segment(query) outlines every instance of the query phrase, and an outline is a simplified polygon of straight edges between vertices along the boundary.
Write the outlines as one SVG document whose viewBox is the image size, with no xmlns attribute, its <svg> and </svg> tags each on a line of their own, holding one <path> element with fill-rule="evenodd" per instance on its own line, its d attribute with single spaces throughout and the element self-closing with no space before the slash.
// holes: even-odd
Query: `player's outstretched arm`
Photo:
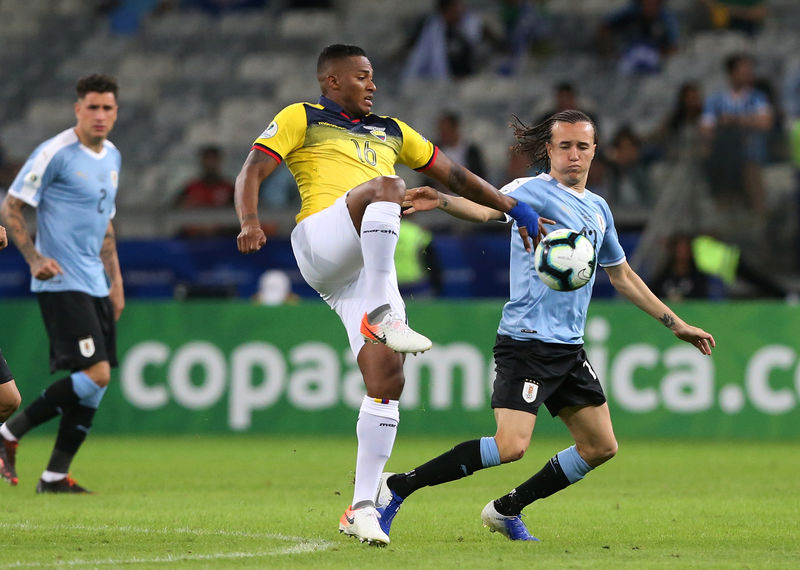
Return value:
<svg viewBox="0 0 800 570">
<path fill-rule="evenodd" d="M 487 222 L 491 220 L 505 220 L 505 215 L 500 211 L 476 203 L 459 196 L 446 195 L 429 186 L 407 189 L 403 205 L 405 207 L 404 214 L 409 215 L 417 212 L 426 211 L 438 208 L 455 217 L 464 220 L 476 222 Z"/>
<path fill-rule="evenodd" d="M 658 320 L 668 328 L 680 339 L 692 345 L 704 354 L 710 355 L 715 344 L 713 336 L 704 330 L 686 323 L 681 319 L 659 299 L 652 292 L 640 277 L 632 269 L 626 261 L 621 264 L 605 268 L 615 289 L 638 307 Z"/>
<path fill-rule="evenodd" d="M 235 182 L 235 188 L 234 201 L 237 215 L 242 229 L 237 237 L 237 245 L 240 252 L 245 254 L 257 251 L 266 243 L 266 237 L 261 227 L 258 217 L 258 196 L 260 185 L 277 168 L 278 163 L 274 158 L 263 152 L 254 149 L 250 151 Z"/>
<path fill-rule="evenodd" d="M 501 193 L 493 186 L 464 167 L 450 160 L 443 152 L 439 152 L 435 161 L 426 172 L 431 176 L 446 185 L 451 191 L 476 203 L 499 211 L 508 213 L 517 223 L 518 230 L 526 251 L 532 251 L 531 238 L 534 246 L 538 243 L 541 234 L 538 214 L 527 204 Z"/>
<path fill-rule="evenodd" d="M 29 265 L 32 276 L 41 280 L 47 280 L 58 274 L 63 274 L 63 270 L 55 259 L 45 257 L 36 249 L 28 231 L 26 222 L 23 213 L 23 208 L 27 205 L 23 201 L 8 194 L 0 207 L 0 219 L 6 226 L 12 240 Z"/>
<path fill-rule="evenodd" d="M 504 214 L 498 210 L 477 204 L 463 197 L 444 194 L 429 186 L 407 189 L 403 204 L 404 208 L 403 213 L 406 215 L 438 208 L 455 217 L 463 220 L 475 222 L 502 221 L 506 219 Z M 539 225 L 538 232 L 539 236 L 544 236 L 548 232 L 544 225 L 555 224 L 553 220 L 539 216 Z M 534 244 L 538 243 L 538 235 L 535 239 Z"/>
</svg>

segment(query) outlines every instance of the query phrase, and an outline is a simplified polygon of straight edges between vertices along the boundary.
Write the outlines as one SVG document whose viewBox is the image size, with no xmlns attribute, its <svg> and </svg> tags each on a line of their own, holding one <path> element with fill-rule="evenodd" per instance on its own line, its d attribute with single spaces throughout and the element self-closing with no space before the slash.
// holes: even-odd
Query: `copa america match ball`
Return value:
<svg viewBox="0 0 800 570">
<path fill-rule="evenodd" d="M 596 252 L 590 239 L 583 233 L 570 229 L 556 229 L 549 233 L 540 242 L 536 248 L 534 255 L 534 266 L 537 273 L 542 282 L 552 289 L 559 291 L 574 291 L 586 285 L 591 279 L 596 267 Z"/>
</svg>

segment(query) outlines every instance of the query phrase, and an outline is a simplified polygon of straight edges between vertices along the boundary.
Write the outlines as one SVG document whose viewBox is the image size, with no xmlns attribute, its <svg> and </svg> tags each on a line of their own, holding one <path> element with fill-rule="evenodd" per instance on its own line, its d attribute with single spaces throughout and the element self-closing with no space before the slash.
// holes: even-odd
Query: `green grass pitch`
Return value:
<svg viewBox="0 0 800 570">
<path fill-rule="evenodd" d="M 395 520 L 388 548 L 369 547 L 337 533 L 338 518 L 351 499 L 356 437 L 337 438 L 232 436 L 222 437 L 111 437 L 93 433 L 72 468 L 78 482 L 98 492 L 91 496 L 36 496 L 33 487 L 48 458 L 52 437 L 31 435 L 23 441 L 18 454 L 19 487 L 0 486 L 0 568 L 74 567 L 79 568 L 461 568 L 800 568 L 800 443 L 622 441 L 619 456 L 575 486 L 526 508 L 526 523 L 541 543 L 514 543 L 481 527 L 479 514 L 485 503 L 527 478 L 554 453 L 570 443 L 566 439 L 538 438 L 521 462 L 483 471 L 461 481 L 419 491 L 406 502 Z M 460 442 L 462 437 L 413 439 L 400 434 L 388 470 L 406 470 Z"/>
</svg>

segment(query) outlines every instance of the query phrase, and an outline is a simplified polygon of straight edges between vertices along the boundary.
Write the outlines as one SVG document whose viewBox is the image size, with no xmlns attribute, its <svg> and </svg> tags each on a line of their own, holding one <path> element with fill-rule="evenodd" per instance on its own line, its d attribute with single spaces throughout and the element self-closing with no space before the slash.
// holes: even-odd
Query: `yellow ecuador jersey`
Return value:
<svg viewBox="0 0 800 570">
<path fill-rule="evenodd" d="M 434 164 L 438 148 L 402 121 L 393 118 L 369 114 L 362 118 L 353 118 L 347 115 L 340 106 L 323 96 L 317 104 L 307 103 L 292 104 L 280 111 L 266 129 L 255 141 L 252 148 L 265 152 L 280 162 L 285 159 L 288 167 L 295 179 L 302 199 L 301 209 L 296 218 L 297 222 L 332 205 L 338 198 L 354 187 L 378 176 L 395 174 L 394 165 L 399 162 L 415 170 L 422 171 Z"/>
</svg>

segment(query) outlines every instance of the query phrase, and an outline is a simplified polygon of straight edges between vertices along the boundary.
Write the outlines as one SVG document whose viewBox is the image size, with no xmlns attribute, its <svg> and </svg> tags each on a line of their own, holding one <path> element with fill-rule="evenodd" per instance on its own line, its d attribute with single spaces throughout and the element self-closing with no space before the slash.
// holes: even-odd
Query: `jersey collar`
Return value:
<svg viewBox="0 0 800 570">
<path fill-rule="evenodd" d="M 545 173 L 541 173 L 536 177 L 550 182 L 558 188 L 563 190 L 572 195 L 578 198 L 583 199 L 585 198 L 585 188 L 583 192 L 579 192 L 559 182 L 553 177 L 549 174 Z"/>
<path fill-rule="evenodd" d="M 350 121 L 354 123 L 363 121 L 361 118 L 354 118 L 347 114 L 341 106 L 323 95 L 321 95 L 317 103 L 323 106 L 323 107 L 336 113 Z"/>
</svg>

